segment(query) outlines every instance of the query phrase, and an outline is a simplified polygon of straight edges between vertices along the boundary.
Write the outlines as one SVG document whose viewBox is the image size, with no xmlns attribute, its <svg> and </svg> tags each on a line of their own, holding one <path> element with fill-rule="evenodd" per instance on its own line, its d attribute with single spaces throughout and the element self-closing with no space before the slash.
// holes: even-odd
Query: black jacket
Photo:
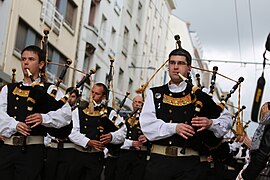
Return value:
<svg viewBox="0 0 270 180">
<path fill-rule="evenodd" d="M 257 150 L 251 151 L 250 158 L 250 162 L 246 169 L 242 172 L 242 176 L 244 180 L 255 180 L 265 166 L 270 154 L 270 125 L 267 125 L 265 128 L 260 145 L 259 149 Z"/>
</svg>

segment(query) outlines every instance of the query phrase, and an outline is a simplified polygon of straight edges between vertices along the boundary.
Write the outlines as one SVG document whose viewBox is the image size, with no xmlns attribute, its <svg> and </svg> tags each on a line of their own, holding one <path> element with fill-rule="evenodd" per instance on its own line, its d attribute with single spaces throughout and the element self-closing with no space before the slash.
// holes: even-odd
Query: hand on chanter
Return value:
<svg viewBox="0 0 270 180">
<path fill-rule="evenodd" d="M 199 128 L 197 131 L 198 132 L 202 131 L 206 129 L 210 128 L 213 122 L 212 120 L 207 118 L 208 117 L 194 117 L 191 122 L 192 126 Z"/>
<path fill-rule="evenodd" d="M 31 128 L 37 127 L 36 126 L 41 124 L 42 122 L 42 117 L 40 113 L 34 113 L 34 114 L 27 116 L 25 121 L 27 125 L 31 125 Z"/>
<path fill-rule="evenodd" d="M 5 141 L 6 137 L 1 135 L 0 136 L 0 141 Z"/>
<path fill-rule="evenodd" d="M 147 142 L 147 138 L 143 135 L 140 135 L 138 139 L 138 142 L 139 140 L 142 144 L 143 143 Z"/>
<path fill-rule="evenodd" d="M 29 136 L 30 134 L 31 129 L 28 125 L 23 122 L 19 122 L 16 127 L 16 130 L 20 133 L 25 136 Z"/>
<path fill-rule="evenodd" d="M 195 131 L 193 127 L 187 124 L 183 123 L 179 123 L 178 125 L 177 123 L 176 129 L 176 133 L 181 136 L 185 139 L 187 139 L 195 134 Z"/>
<path fill-rule="evenodd" d="M 110 143 L 112 139 L 112 134 L 110 133 L 106 133 L 108 134 L 104 134 L 100 136 L 100 140 L 104 145 Z"/>
<path fill-rule="evenodd" d="M 134 141 L 133 140 L 132 145 L 136 150 L 140 150 L 143 145 L 143 143 L 139 141 Z"/>
<path fill-rule="evenodd" d="M 89 140 L 87 144 L 89 146 L 99 151 L 103 151 L 105 147 L 104 146 L 102 142 L 95 140 Z"/>
</svg>

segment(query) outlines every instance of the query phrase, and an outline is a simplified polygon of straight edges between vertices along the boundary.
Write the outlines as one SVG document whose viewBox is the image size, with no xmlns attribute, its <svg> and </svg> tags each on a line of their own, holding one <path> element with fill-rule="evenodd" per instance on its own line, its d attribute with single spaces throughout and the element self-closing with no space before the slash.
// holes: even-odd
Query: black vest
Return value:
<svg viewBox="0 0 270 180">
<path fill-rule="evenodd" d="M 143 133 L 142 133 L 139 121 L 139 116 L 134 119 L 133 120 L 132 116 L 128 118 L 127 119 L 125 122 L 127 129 L 126 139 L 133 140 L 137 141 L 140 135 L 143 135 Z M 134 121 L 134 122 L 131 121 L 135 120 Z"/>
<path fill-rule="evenodd" d="M 162 119 L 164 122 L 169 123 L 186 123 L 184 122 L 190 123 L 192 118 L 194 115 L 194 106 L 192 103 L 192 98 L 191 91 L 192 89 L 188 84 L 186 88 L 183 92 L 174 93 L 170 91 L 167 84 L 162 86 L 158 87 L 151 88 L 153 95 L 156 112 L 156 116 L 158 119 Z M 172 136 L 164 139 L 154 141 L 153 144 L 157 144 L 167 146 L 176 146 L 181 147 L 185 144 L 185 139 L 180 136 L 176 134 Z"/>
<path fill-rule="evenodd" d="M 27 99 L 30 92 L 32 88 L 32 86 L 24 86 L 21 82 L 17 83 L 7 84 L 8 90 L 7 103 L 7 114 L 17 120 L 17 121 L 24 122 L 26 118 L 30 113 L 27 109 Z M 41 125 L 37 125 L 39 126 L 34 127 L 30 133 L 30 135 L 38 135 L 45 136 L 46 134 L 46 128 Z M 50 85 L 49 83 L 45 83 L 44 86 L 45 93 Z M 18 132 L 14 135 L 20 135 Z M 38 113 L 40 112 L 35 112 Z"/>
<path fill-rule="evenodd" d="M 99 109 L 96 107 L 95 106 L 94 113 L 90 114 L 87 113 L 87 108 L 78 107 L 80 123 L 80 132 L 86 136 L 87 137 L 94 140 L 100 140 L 100 136 L 109 132 L 113 132 L 109 129 L 107 124 L 110 124 L 116 128 L 112 122 L 110 121 L 108 117 L 112 109 L 110 107 Z M 102 110 L 104 113 L 103 115 L 101 112 Z"/>
</svg>

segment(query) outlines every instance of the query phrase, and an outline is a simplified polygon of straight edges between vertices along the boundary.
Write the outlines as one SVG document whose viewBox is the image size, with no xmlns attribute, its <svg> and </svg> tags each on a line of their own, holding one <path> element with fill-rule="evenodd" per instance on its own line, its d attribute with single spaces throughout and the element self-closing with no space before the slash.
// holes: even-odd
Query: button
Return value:
<svg viewBox="0 0 270 180">
<path fill-rule="evenodd" d="M 19 100 L 19 97 L 16 97 L 16 100 Z"/>
<path fill-rule="evenodd" d="M 170 146 L 172 143 L 172 141 L 169 141 Z"/>
<path fill-rule="evenodd" d="M 171 123 L 174 121 L 172 120 L 168 121 Z"/>
<path fill-rule="evenodd" d="M 182 95 L 185 95 L 185 92 L 183 92 Z"/>
<path fill-rule="evenodd" d="M 16 119 L 18 117 L 15 116 L 12 118 Z"/>
<path fill-rule="evenodd" d="M 84 126 L 85 130 L 87 127 L 88 126 Z"/>
<path fill-rule="evenodd" d="M 172 111 L 173 110 L 169 109 L 169 113 L 172 113 Z"/>
<path fill-rule="evenodd" d="M 131 137 L 127 137 L 130 139 L 131 139 Z"/>
<path fill-rule="evenodd" d="M 171 92 L 169 95 L 170 96 L 172 96 Z"/>
<path fill-rule="evenodd" d="M 88 121 L 88 118 L 85 118 L 85 121 Z"/>
<path fill-rule="evenodd" d="M 14 109 L 17 109 L 17 106 L 15 106 Z"/>
</svg>

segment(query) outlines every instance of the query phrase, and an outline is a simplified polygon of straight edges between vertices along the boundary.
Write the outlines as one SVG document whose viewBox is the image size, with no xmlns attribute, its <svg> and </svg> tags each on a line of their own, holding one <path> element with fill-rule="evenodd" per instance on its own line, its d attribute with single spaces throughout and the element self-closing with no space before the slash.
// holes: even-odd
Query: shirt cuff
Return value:
<svg viewBox="0 0 270 180">
<path fill-rule="evenodd" d="M 176 129 L 177 123 L 166 123 L 167 128 L 168 132 L 168 133 L 173 134 L 175 134 L 176 133 Z"/>
<path fill-rule="evenodd" d="M 125 139 L 125 140 L 124 144 L 129 147 L 132 147 L 133 140 Z"/>
<path fill-rule="evenodd" d="M 12 121 L 10 124 L 10 133 L 9 135 L 8 133 L 9 137 L 16 133 L 17 131 L 16 126 L 17 128 L 17 123 L 18 125 L 19 121 L 14 120 L 16 121 Z"/>
<path fill-rule="evenodd" d="M 85 148 L 89 147 L 88 146 L 88 142 L 90 139 L 85 137 L 85 139 L 84 137 L 81 141 L 81 145 Z"/>
</svg>

